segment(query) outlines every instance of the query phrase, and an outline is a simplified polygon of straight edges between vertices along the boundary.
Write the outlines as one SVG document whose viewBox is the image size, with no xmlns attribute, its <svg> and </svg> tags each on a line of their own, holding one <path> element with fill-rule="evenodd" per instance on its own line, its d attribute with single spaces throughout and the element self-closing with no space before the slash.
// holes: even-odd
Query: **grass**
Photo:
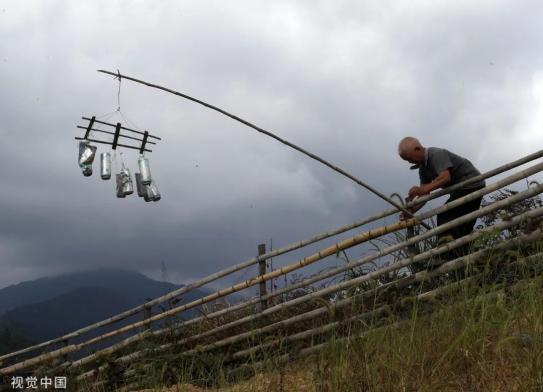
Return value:
<svg viewBox="0 0 543 392">
<path fill-rule="evenodd" d="M 489 272 L 483 266 L 482 270 L 487 278 L 429 301 L 405 301 L 402 310 L 389 317 L 378 326 L 354 321 L 326 337 L 315 337 L 303 343 L 305 347 L 327 342 L 322 350 L 311 356 L 296 357 L 297 346 L 280 347 L 251 358 L 244 363 L 243 371 L 232 371 L 232 364 L 226 361 L 227 352 L 211 352 L 187 356 L 180 355 L 181 350 L 177 349 L 148 358 L 143 362 L 132 364 L 133 375 L 124 381 L 133 385 L 129 390 L 203 391 L 208 390 L 229 391 L 472 391 L 543 391 L 543 279 L 538 269 L 519 267 Z M 291 354 L 290 361 L 284 362 L 286 352 Z M 102 390 L 111 390 L 109 385 Z M 90 390 L 82 386 L 81 390 Z"/>
</svg>

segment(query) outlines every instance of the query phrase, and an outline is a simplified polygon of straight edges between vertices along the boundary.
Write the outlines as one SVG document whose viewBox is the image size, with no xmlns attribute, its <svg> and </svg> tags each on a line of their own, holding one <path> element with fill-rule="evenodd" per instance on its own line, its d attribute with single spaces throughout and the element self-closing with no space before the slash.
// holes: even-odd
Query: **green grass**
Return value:
<svg viewBox="0 0 543 392">
<path fill-rule="evenodd" d="M 292 345 L 281 346 L 259 354 L 243 363 L 231 363 L 226 360 L 228 352 L 214 351 L 188 356 L 181 355 L 186 348 L 176 347 L 131 364 L 132 375 L 128 378 L 122 378 L 122 369 L 113 368 L 105 375 L 108 380 L 158 390 L 163 386 L 183 385 L 179 390 L 268 391 L 524 391 L 543 391 L 543 277 L 540 265 L 519 266 L 515 264 L 492 269 L 488 263 L 478 267 L 476 271 L 480 279 L 428 301 L 389 299 L 389 304 L 396 304 L 384 319 L 348 322 L 331 334 L 320 336 Z M 318 344 L 327 341 L 324 349 L 310 357 L 295 357 L 298 349 Z M 95 390 L 110 391 L 114 388 L 110 385 L 98 388 L 82 385 L 77 386 L 78 390 Z M 311 327 L 306 324 L 281 333 L 293 333 Z M 510 260 L 521 256 L 517 254 L 504 254 L 505 259 Z M 292 357 L 285 363 L 283 355 L 288 352 Z M 412 295 L 418 293 L 421 287 L 413 287 Z M 265 341 L 274 336 L 265 336 L 258 339 Z M 324 324 L 330 322 L 326 317 L 319 321 Z M 246 341 L 235 348 L 254 343 Z M 332 312 L 328 317 L 342 317 Z M 244 365 L 242 371 L 235 371 L 240 365 Z M 400 295 L 391 291 L 390 296 Z"/>
</svg>

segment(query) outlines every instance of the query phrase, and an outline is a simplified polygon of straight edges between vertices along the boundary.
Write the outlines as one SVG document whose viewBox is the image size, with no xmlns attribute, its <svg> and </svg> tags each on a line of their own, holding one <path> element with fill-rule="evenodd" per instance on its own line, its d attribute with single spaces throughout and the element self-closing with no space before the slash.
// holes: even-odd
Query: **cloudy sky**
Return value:
<svg viewBox="0 0 543 392">
<path fill-rule="evenodd" d="M 38 277 L 105 266 L 131 268 L 160 279 L 162 262 L 166 265 L 168 281 L 186 282 L 254 256 L 258 243 L 273 240 L 274 248 L 326 231 L 387 207 L 386 203 L 318 163 L 226 117 L 178 97 L 123 80 L 121 88 L 121 111 L 134 125 L 163 137 L 150 156 L 152 171 L 164 198 L 158 203 L 146 203 L 136 197 L 116 199 L 113 181 L 102 181 L 98 175 L 83 177 L 77 165 L 76 125 L 82 124 L 81 116 L 102 116 L 117 109 L 117 82 L 96 69 L 114 70 L 199 97 L 253 122 L 337 164 L 387 194 L 405 191 L 417 182 L 417 176 L 396 154 L 398 140 L 405 135 L 418 136 L 425 145 L 445 147 L 469 158 L 482 172 L 540 149 L 543 144 L 543 26 L 540 19 L 543 7 L 539 1 L 82 1 L 0 1 L 0 155 L 2 187 L 0 193 L 0 287 Z M 125 151 L 122 158 L 134 173 L 138 153 Z M 116 114 L 103 117 L 113 122 L 126 121 Z"/>
</svg>

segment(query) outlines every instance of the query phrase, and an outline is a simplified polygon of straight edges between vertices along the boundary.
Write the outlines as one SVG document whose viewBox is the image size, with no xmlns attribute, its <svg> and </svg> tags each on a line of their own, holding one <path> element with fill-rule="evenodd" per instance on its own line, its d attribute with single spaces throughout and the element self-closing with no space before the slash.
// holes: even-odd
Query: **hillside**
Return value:
<svg viewBox="0 0 543 392">
<path fill-rule="evenodd" d="M 53 338 L 112 316 L 142 303 L 151 298 L 155 298 L 183 286 L 165 282 L 158 282 L 136 272 L 113 269 L 101 269 L 97 270 L 40 279 L 20 283 L 0 290 L 0 309 L 5 310 L 0 316 L 0 353 L 5 353 L 28 346 L 31 342 L 36 343 Z M 207 293 L 206 289 L 199 289 L 182 296 L 182 302 L 188 302 Z M 135 316 L 122 321 L 120 325 L 135 321 Z"/>
<path fill-rule="evenodd" d="M 543 302 L 540 297 L 543 292 L 543 276 L 513 286 L 511 291 L 493 292 L 494 286 L 488 285 L 441 298 L 433 303 L 431 312 L 421 306 L 413 310 L 406 319 L 392 318 L 388 325 L 368 329 L 361 325 L 353 325 L 348 335 L 349 343 L 340 340 L 346 336 L 332 335 L 322 349 L 309 356 L 294 357 L 287 363 L 283 362 L 281 350 L 271 350 L 266 354 L 267 364 L 255 373 L 249 369 L 260 364 L 250 359 L 246 363 L 248 372 L 231 375 L 211 366 L 205 369 L 201 367 L 204 362 L 213 363 L 212 359 L 186 358 L 187 364 L 168 362 L 166 357 L 159 358 L 154 372 L 145 373 L 150 377 L 141 381 L 154 387 L 149 389 L 141 388 L 142 392 L 160 391 L 169 392 L 179 391 L 198 392 L 210 391 L 223 392 L 261 392 L 272 391 L 301 392 L 324 391 L 329 392 L 376 391 L 443 391 L 447 392 L 466 391 L 543 391 Z M 167 363 L 172 366 L 179 381 L 172 386 L 171 382 L 164 384 L 164 375 L 159 368 Z M 189 372 L 189 363 L 198 368 L 193 374 Z M 198 378 L 204 385 L 190 382 Z M 220 363 L 220 358 L 216 356 L 215 363 Z"/>
<path fill-rule="evenodd" d="M 131 300 L 141 303 L 149 297 L 155 297 L 182 286 L 171 283 L 155 281 L 138 272 L 119 269 L 102 268 L 93 270 L 50 277 L 45 277 L 30 281 L 26 281 L 0 289 L 0 315 L 17 307 L 45 301 L 64 294 L 74 289 L 82 287 L 92 287 L 110 289 L 114 289 Z"/>
</svg>

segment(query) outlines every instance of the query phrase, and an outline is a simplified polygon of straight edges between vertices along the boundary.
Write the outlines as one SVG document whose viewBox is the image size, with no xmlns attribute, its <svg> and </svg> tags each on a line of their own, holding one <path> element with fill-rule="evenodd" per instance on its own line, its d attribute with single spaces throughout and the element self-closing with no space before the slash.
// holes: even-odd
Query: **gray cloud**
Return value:
<svg viewBox="0 0 543 392">
<path fill-rule="evenodd" d="M 164 138 L 151 155 L 152 170 L 164 197 L 159 203 L 147 204 L 135 198 L 116 200 L 112 183 L 82 176 L 76 164 L 76 126 L 81 115 L 99 115 L 113 111 L 117 105 L 117 82 L 94 71 L 99 68 L 115 70 L 174 88 L 216 104 L 329 159 L 388 194 L 407 190 L 418 178 L 396 155 L 396 142 L 407 133 L 419 136 L 425 144 L 447 147 L 468 157 L 483 171 L 536 150 L 542 144 L 543 108 L 543 67 L 539 2 L 397 2 L 364 4 L 356 1 L 324 2 L 239 2 L 200 1 L 129 2 L 2 1 L 0 27 L 3 40 L 0 50 L 0 121 L 2 176 L 0 236 L 1 286 L 44 275 L 107 266 L 134 268 L 159 278 L 161 261 L 166 263 L 172 280 L 187 281 L 254 256 L 257 243 L 273 239 L 275 247 L 325 231 L 387 207 L 385 203 L 317 163 L 225 117 L 174 96 L 122 81 L 121 111 L 141 129 L 148 129 Z M 136 153 L 124 152 L 123 158 L 135 171 Z"/>
</svg>

